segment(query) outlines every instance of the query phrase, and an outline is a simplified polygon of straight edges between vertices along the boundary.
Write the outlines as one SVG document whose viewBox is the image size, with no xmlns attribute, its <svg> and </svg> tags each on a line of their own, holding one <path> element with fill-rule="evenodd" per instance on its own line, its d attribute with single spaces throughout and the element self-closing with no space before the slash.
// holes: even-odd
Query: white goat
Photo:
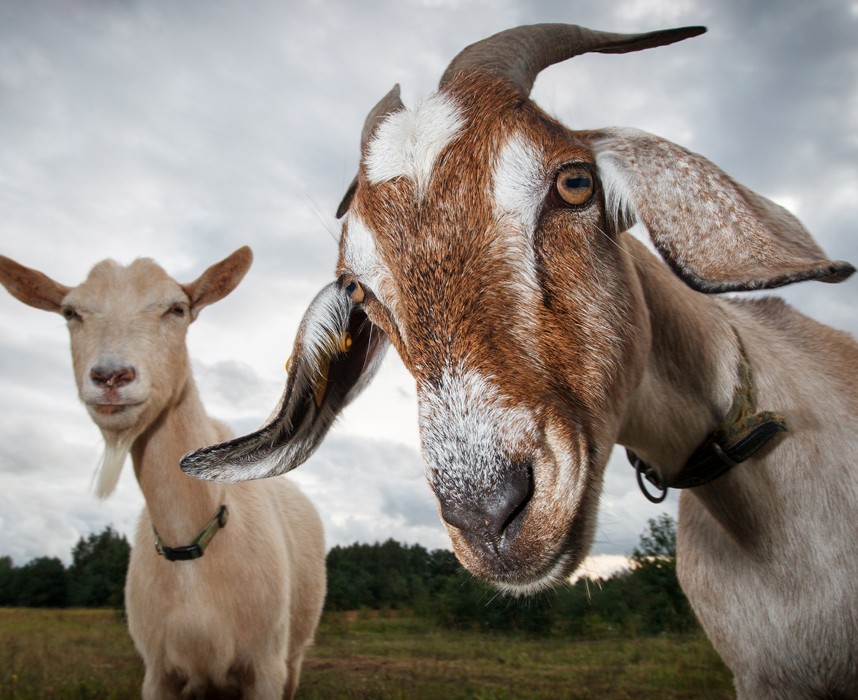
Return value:
<svg viewBox="0 0 858 700">
<path fill-rule="evenodd" d="M 0 281 L 16 298 L 34 307 L 60 313 L 68 320 L 74 369 L 80 397 L 105 438 L 105 452 L 96 487 L 100 498 L 112 493 L 129 450 L 146 505 L 141 514 L 126 581 L 126 605 L 130 633 L 145 663 L 144 699 L 227 697 L 254 699 L 292 698 L 296 691 L 304 653 L 312 642 L 325 595 L 325 557 L 322 526 L 314 507 L 292 482 L 279 479 L 272 489 L 250 484 L 219 486 L 187 477 L 178 467 L 181 456 L 191 449 L 230 437 L 226 427 L 207 417 L 192 376 L 185 340 L 187 329 L 203 307 L 223 298 L 235 288 L 251 264 L 252 253 L 246 246 L 210 268 L 191 284 L 179 285 L 150 259 L 138 259 L 126 268 L 109 259 L 97 264 L 79 287 L 70 288 L 0 255 Z"/>
<path fill-rule="evenodd" d="M 705 159 L 652 135 L 629 129 L 570 131 L 538 108 L 528 97 L 536 75 L 546 66 L 589 51 L 620 54 L 699 35 L 701 27 L 634 35 L 607 34 L 569 25 L 536 25 L 505 31 L 467 48 L 449 65 L 438 90 L 415 109 L 403 108 L 396 88 L 372 111 L 364 129 L 359 175 L 345 199 L 337 281 L 324 288 L 301 322 L 281 411 L 259 433 L 186 457 L 182 467 L 196 475 L 228 481 L 277 474 L 298 465 L 318 444 L 335 414 L 368 382 L 389 339 L 417 381 L 421 435 L 428 476 L 457 555 L 469 570 L 513 592 L 530 592 L 562 581 L 579 565 L 591 544 L 605 465 L 615 442 L 627 446 L 641 477 L 661 486 L 682 488 L 677 562 L 681 583 L 711 640 L 733 672 L 741 698 L 858 698 L 858 439 L 858 347 L 848 335 L 817 324 L 776 299 L 741 300 L 717 295 L 721 292 L 769 288 L 809 279 L 839 282 L 855 271 L 847 262 L 831 262 L 792 214 L 735 182 Z M 626 232 L 633 222 L 643 222 L 666 265 Z"/>
</svg>

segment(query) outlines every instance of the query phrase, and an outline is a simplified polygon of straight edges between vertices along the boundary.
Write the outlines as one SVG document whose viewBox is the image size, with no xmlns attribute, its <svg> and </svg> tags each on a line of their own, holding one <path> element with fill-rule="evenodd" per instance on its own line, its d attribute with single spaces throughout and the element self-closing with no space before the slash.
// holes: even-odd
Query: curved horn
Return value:
<svg viewBox="0 0 858 700">
<path fill-rule="evenodd" d="M 370 111 L 365 121 L 361 135 L 361 151 L 369 140 L 376 125 L 389 114 L 398 111 L 405 107 L 400 98 L 400 87 L 398 82 Z M 358 179 L 356 175 L 348 187 L 336 213 L 336 217 L 341 218 L 346 212 L 357 186 Z"/>
<path fill-rule="evenodd" d="M 518 87 L 524 95 L 528 95 L 539 72 L 548 66 L 588 52 L 613 53 L 626 53 L 666 45 L 702 34 L 706 31 L 705 27 L 693 26 L 636 34 L 622 34 L 597 31 L 570 24 L 537 24 L 518 27 L 500 32 L 467 47 L 455 57 L 445 72 L 439 84 L 442 88 L 458 74 L 466 72 L 477 72 L 497 76 Z"/>
</svg>

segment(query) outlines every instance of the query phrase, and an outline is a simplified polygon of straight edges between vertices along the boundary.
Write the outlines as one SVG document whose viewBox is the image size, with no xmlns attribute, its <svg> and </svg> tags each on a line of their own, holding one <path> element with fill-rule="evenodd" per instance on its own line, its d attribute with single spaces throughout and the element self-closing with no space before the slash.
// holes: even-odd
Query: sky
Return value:
<svg viewBox="0 0 858 700">
<path fill-rule="evenodd" d="M 95 263 L 109 256 L 125 264 L 140 256 L 152 257 L 182 283 L 246 243 L 255 251 L 255 264 L 233 295 L 203 311 L 187 336 L 194 372 L 207 409 L 241 435 L 261 425 L 279 398 L 296 326 L 315 292 L 333 278 L 339 228 L 334 212 L 357 168 L 359 136 L 367 111 L 398 81 L 405 104 L 413 105 L 433 91 L 450 58 L 469 43 L 518 24 L 565 21 L 603 30 L 637 32 L 684 25 L 707 25 L 708 34 L 672 46 L 623 56 L 585 55 L 542 71 L 531 94 L 539 105 L 574 129 L 627 126 L 645 129 L 704 155 L 739 181 L 796 213 L 831 258 L 858 261 L 858 2 L 851 0 L 745 2 L 741 0 L 619 0 L 615 2 L 499 0 L 279 0 L 45 0 L 29 3 L 0 0 L 0 252 L 69 286 L 79 284 Z M 0 556 L 9 554 L 17 565 L 44 554 L 68 561 L 75 541 L 108 525 L 130 536 L 143 503 L 129 463 L 113 496 L 101 502 L 92 493 L 92 476 L 101 452 L 101 436 L 77 398 L 63 318 L 25 306 L 0 289 Z M 292 475 L 322 514 L 328 546 L 393 539 L 434 549 L 451 547 L 421 468 L 414 383 L 392 350 L 375 381 L 345 412 L 317 453 Z M 676 494 L 659 507 L 644 500 L 622 452 L 616 449 L 607 469 L 594 551 L 596 564 L 615 564 L 633 548 L 650 517 L 676 512 Z M 778 292 L 799 309 L 821 321 L 858 336 L 858 278 L 839 285 L 805 283 Z"/>
</svg>

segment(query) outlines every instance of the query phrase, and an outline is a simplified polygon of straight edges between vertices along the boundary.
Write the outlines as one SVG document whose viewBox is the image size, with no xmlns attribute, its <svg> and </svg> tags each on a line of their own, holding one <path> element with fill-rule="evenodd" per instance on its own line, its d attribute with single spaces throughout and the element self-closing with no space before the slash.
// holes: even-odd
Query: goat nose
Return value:
<svg viewBox="0 0 858 700">
<path fill-rule="evenodd" d="M 477 494 L 463 502 L 458 498 L 454 501 L 442 494 L 437 494 L 442 516 L 445 522 L 468 534 L 483 536 L 495 541 L 516 518 L 528 502 L 533 492 L 532 468 L 530 464 L 517 465 L 505 473 L 501 482 L 492 490 Z"/>
<path fill-rule="evenodd" d="M 90 372 L 90 378 L 95 384 L 102 385 L 106 388 L 118 388 L 126 385 L 132 382 L 136 379 L 136 371 L 134 367 L 130 366 L 94 366 Z"/>
</svg>

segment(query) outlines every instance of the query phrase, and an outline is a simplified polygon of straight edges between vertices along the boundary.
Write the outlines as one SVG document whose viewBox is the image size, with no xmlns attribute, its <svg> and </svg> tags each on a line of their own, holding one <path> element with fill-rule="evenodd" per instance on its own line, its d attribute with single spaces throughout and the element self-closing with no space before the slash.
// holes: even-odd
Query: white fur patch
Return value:
<svg viewBox="0 0 858 700">
<path fill-rule="evenodd" d="M 437 156 L 458 134 L 464 125 L 464 119 L 458 107 L 447 94 L 439 92 L 430 96 L 415 109 L 404 109 L 391 114 L 379 126 L 369 146 L 365 162 L 366 170 L 370 183 L 377 184 L 403 177 L 411 179 L 416 183 L 419 197 L 424 192 L 429 183 Z"/>
<path fill-rule="evenodd" d="M 528 142 L 517 133 L 507 141 L 496 160 L 493 172 L 493 189 L 494 211 L 499 235 L 497 240 L 503 246 L 502 257 L 511 263 L 514 269 L 512 280 L 518 301 L 510 311 L 516 315 L 516 323 L 511 325 L 511 333 L 519 332 L 528 337 L 522 338 L 526 345 L 536 330 L 534 320 L 536 316 L 534 310 L 539 304 L 540 289 L 533 246 L 534 233 L 545 196 L 546 180 L 543 153 L 537 145 Z"/>
<path fill-rule="evenodd" d="M 340 347 L 340 334 L 348 328 L 349 312 L 348 304 L 338 295 L 328 291 L 332 287 L 328 287 L 314 299 L 306 313 L 300 329 L 302 352 L 309 361 L 311 366 L 317 369 L 327 363 L 331 357 L 341 352 Z"/>
<path fill-rule="evenodd" d="M 533 427 L 537 422 L 528 410 L 511 407 L 503 398 L 490 378 L 469 370 L 448 370 L 444 372 L 438 390 L 421 392 L 419 404 L 421 439 L 425 458 L 433 473 L 433 487 L 441 489 L 449 499 L 455 501 L 458 496 L 491 486 L 502 480 L 511 455 L 525 449 L 535 438 Z"/>
<path fill-rule="evenodd" d="M 378 254 L 373 234 L 360 217 L 351 213 L 348 218 L 345 245 L 344 262 L 351 272 L 357 276 L 360 281 L 370 287 L 375 294 L 381 285 L 382 278 L 387 276 L 387 271 Z"/>
<path fill-rule="evenodd" d="M 634 191 L 621 165 L 625 160 L 610 149 L 610 140 L 596 143 L 596 161 L 605 198 L 606 216 L 616 226 L 622 222 L 632 223 L 639 220 L 634 202 Z M 616 138 L 621 139 L 626 135 L 633 136 L 642 132 L 632 129 L 618 129 L 610 130 Z M 605 145 L 604 150 L 599 150 L 599 145 Z"/>
<path fill-rule="evenodd" d="M 538 216 L 545 197 L 544 153 L 536 145 L 528 142 L 519 134 L 515 134 L 504 145 L 494 165 L 493 182 L 493 193 L 496 217 L 499 218 L 505 214 L 514 214 L 518 219 L 523 230 L 532 239 Z"/>
</svg>

